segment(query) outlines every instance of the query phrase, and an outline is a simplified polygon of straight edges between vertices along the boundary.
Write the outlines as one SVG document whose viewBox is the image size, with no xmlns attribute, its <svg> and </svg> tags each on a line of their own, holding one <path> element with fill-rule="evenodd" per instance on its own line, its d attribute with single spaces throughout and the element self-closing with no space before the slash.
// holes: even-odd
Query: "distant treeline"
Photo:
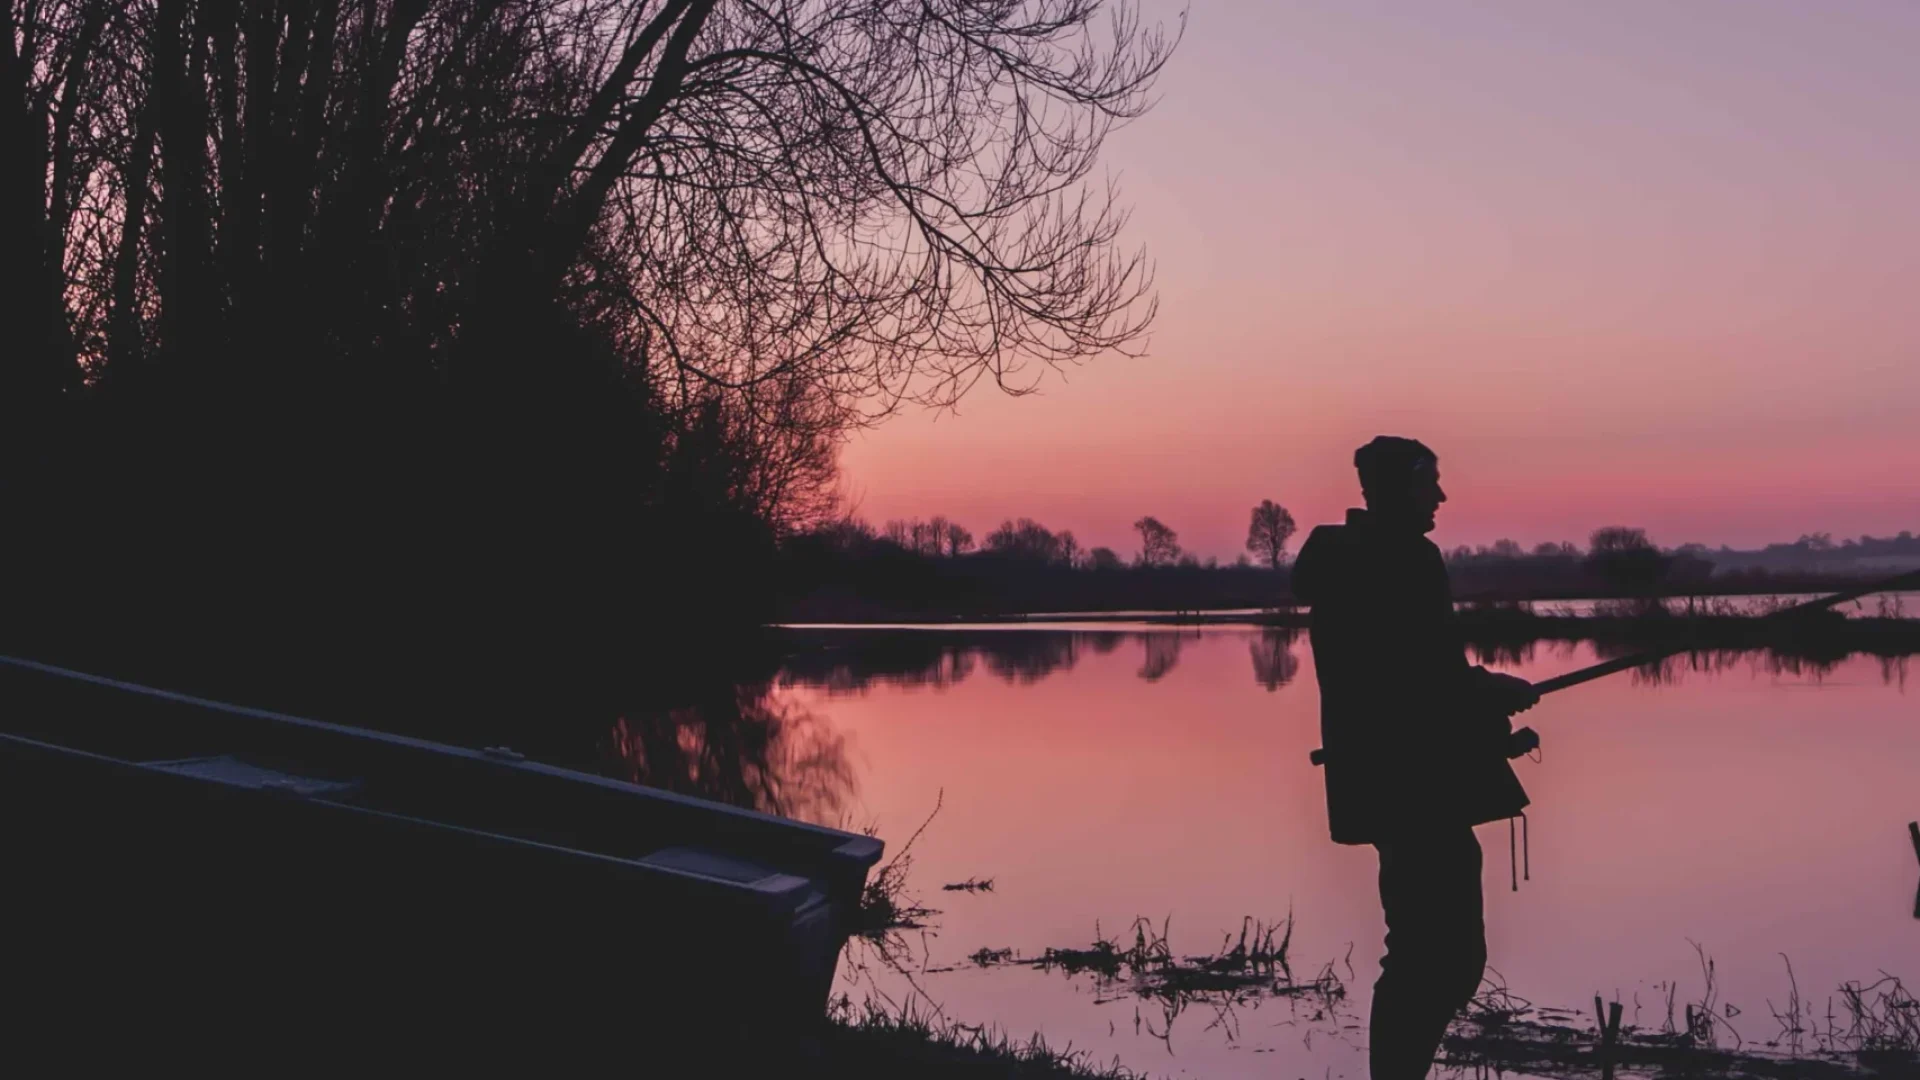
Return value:
<svg viewBox="0 0 1920 1080">
<path fill-rule="evenodd" d="M 891 520 L 879 527 L 850 517 L 797 534 L 782 544 L 780 611 L 789 622 L 988 615 L 1060 611 L 1193 610 L 1284 607 L 1291 604 L 1286 544 L 1295 527 L 1286 509 L 1269 500 L 1252 509 L 1247 546 L 1261 561 L 1242 554 L 1227 566 L 1182 550 L 1175 531 L 1150 515 L 1134 523 L 1140 546 L 1125 555 L 1107 547 L 1086 548 L 1070 530 L 1054 530 L 1030 518 L 1004 521 L 977 541 L 972 529 L 945 517 Z M 1920 565 L 1920 543 L 1907 532 L 1886 541 L 1868 537 L 1838 545 L 1816 536 L 1765 551 L 1860 552 L 1865 558 L 1798 562 L 1777 554 L 1771 564 L 1744 560 L 1694 544 L 1663 550 L 1640 528 L 1610 525 L 1591 534 L 1587 547 L 1553 541 L 1528 549 L 1510 540 L 1445 552 L 1457 596 L 1462 599 L 1536 599 L 1803 591 L 1900 568 L 1897 559 L 1908 554 Z"/>
<path fill-rule="evenodd" d="M 1691 543 L 1662 549 L 1649 540 L 1644 530 L 1616 526 L 1595 530 L 1585 551 L 1571 543 L 1542 543 L 1529 550 L 1508 539 L 1473 548 L 1461 546 L 1446 553 L 1457 594 L 1468 596 L 1551 598 L 1694 593 L 1698 594 L 1816 590 L 1840 581 L 1896 573 L 1920 566 L 1920 540 L 1906 530 L 1891 538 L 1864 536 L 1835 543 L 1828 534 L 1813 534 L 1751 552 Z"/>
<path fill-rule="evenodd" d="M 1127 559 L 1109 547 L 1084 548 L 1070 530 L 1055 531 L 1029 518 L 1005 521 L 976 542 L 972 530 L 939 515 L 930 519 L 893 520 L 880 527 L 849 517 L 788 538 L 782 546 L 782 610 L 791 622 L 980 615 L 1020 612 L 1265 608 L 1287 603 L 1284 539 L 1293 529 L 1288 516 L 1267 566 L 1257 568 L 1245 557 L 1226 567 L 1181 551 L 1176 532 L 1149 515 L 1135 522 L 1141 547 Z"/>
</svg>

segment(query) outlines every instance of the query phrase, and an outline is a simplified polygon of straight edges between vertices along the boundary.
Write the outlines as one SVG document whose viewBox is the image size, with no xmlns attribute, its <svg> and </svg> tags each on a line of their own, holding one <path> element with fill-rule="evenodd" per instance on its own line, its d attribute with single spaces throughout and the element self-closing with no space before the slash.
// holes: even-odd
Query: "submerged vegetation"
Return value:
<svg viewBox="0 0 1920 1080">
<path fill-rule="evenodd" d="M 1722 1078 L 1726 1080 L 1863 1080 L 1920 1075 L 1920 1002 L 1897 976 L 1883 972 L 1872 980 L 1844 982 L 1819 1003 L 1803 999 L 1788 963 L 1788 996 L 1778 1005 L 1767 1002 L 1774 1030 L 1744 1036 L 1735 1022 L 1743 1012 L 1720 999 L 1714 962 L 1698 947 L 1704 989 L 1694 1001 L 1680 1001 L 1677 983 L 1665 982 L 1664 1022 L 1650 1028 L 1622 1022 L 1623 1005 L 1596 997 L 1591 1024 L 1580 1010 L 1540 1007 L 1512 992 L 1495 970 L 1446 1037 L 1439 1064 L 1454 1075 L 1484 1076 L 1510 1072 L 1581 1079 L 1619 1076 Z M 1309 978 L 1295 978 L 1290 959 L 1292 917 L 1271 926 L 1249 918 L 1211 954 L 1182 955 L 1168 944 L 1168 923 L 1136 918 L 1129 940 L 1100 934 L 1085 947 L 1050 947 L 1030 957 L 1008 948 L 979 948 L 960 966 L 922 969 L 920 974 L 1017 966 L 1093 980 L 1096 1005 L 1135 1001 L 1133 1029 L 1171 1046 L 1175 1021 L 1195 1009 L 1208 1018 L 1205 1028 L 1234 1043 L 1242 1038 L 1242 1012 L 1275 998 L 1296 1004 L 1295 1017 L 1313 1031 L 1344 1038 L 1361 1030 L 1347 1003 L 1347 985 L 1330 961 Z M 979 1031 L 941 1018 L 950 1030 Z M 1142 1016 L 1141 1003 L 1153 1005 L 1155 1016 Z"/>
<path fill-rule="evenodd" d="M 1789 994 L 1782 1005 L 1767 1004 L 1778 1029 L 1757 1039 L 1744 1038 L 1733 1022 L 1741 1012 L 1718 999 L 1713 960 L 1700 953 L 1705 990 L 1699 999 L 1679 1005 L 1674 984 L 1666 982 L 1665 1021 L 1652 1029 L 1621 1022 L 1622 1004 L 1595 998 L 1593 1023 L 1587 1026 L 1575 1012 L 1537 1007 L 1509 992 L 1496 974 L 1446 1036 L 1442 1063 L 1467 1075 L 1523 1070 L 1529 1074 L 1572 1078 L 1609 1077 L 1621 1072 L 1654 1077 L 1711 1077 L 1744 1080 L 1849 1080 L 1920 1075 L 1920 1004 L 1899 978 L 1882 972 L 1873 982 L 1846 981 L 1820 1005 L 1803 1000 L 1788 962 Z"/>
<path fill-rule="evenodd" d="M 1174 1023 L 1192 1007 L 1211 1013 L 1207 1030 L 1221 1029 L 1230 1041 L 1240 1038 L 1240 1010 L 1274 998 L 1308 1002 L 1313 1022 L 1331 1018 L 1348 991 L 1330 962 L 1309 978 L 1297 979 L 1290 964 L 1293 923 L 1291 916 L 1272 924 L 1246 917 L 1236 937 L 1228 932 L 1215 952 L 1201 955 L 1178 954 L 1169 943 L 1170 918 L 1156 926 L 1144 916 L 1133 921 L 1131 942 L 1104 936 L 1096 924 L 1094 941 L 1086 947 L 1049 947 L 1037 956 L 1023 956 L 1011 949 L 982 948 L 969 956 L 968 964 L 979 968 L 1023 966 L 1073 977 L 1087 974 L 1093 978 L 1100 1003 L 1131 998 L 1158 1011 L 1158 1022 L 1134 1010 L 1134 1028 L 1170 1044 Z M 929 974 L 952 969 L 930 969 Z"/>
<path fill-rule="evenodd" d="M 1083 1050 L 1055 1050 L 1038 1035 L 1022 1043 L 997 1030 L 951 1018 L 926 987 L 925 977 L 969 970 L 1019 967 L 1092 982 L 1094 1005 L 1133 1005 L 1132 1032 L 1159 1040 L 1172 1053 L 1175 1023 L 1195 1012 L 1230 1045 L 1241 1042 L 1246 1014 L 1270 1002 L 1285 1002 L 1309 1049 L 1317 1035 L 1350 1042 L 1364 1030 L 1348 999 L 1352 960 L 1325 963 L 1304 978 L 1295 972 L 1293 914 L 1271 923 L 1248 917 L 1207 953 L 1182 953 L 1171 944 L 1171 919 L 1136 918 L 1125 935 L 1108 936 L 1097 925 L 1087 945 L 1046 947 L 1035 955 L 1004 947 L 980 947 L 958 964 L 930 966 L 897 936 L 902 929 L 930 930 L 925 917 L 939 914 L 902 900 L 910 862 L 901 858 L 928 825 L 924 821 L 893 863 L 874 909 L 895 919 L 868 932 L 881 960 L 910 990 L 898 1000 L 881 988 L 864 962 L 851 965 L 872 987 L 862 1007 L 845 994 L 835 1002 L 826 1047 L 838 1076 L 893 1075 L 906 1070 L 925 1076 L 1135 1077 L 1117 1061 L 1102 1068 Z M 1677 981 L 1655 983 L 1665 996 L 1662 1021 L 1642 1027 L 1637 997 L 1629 1023 L 1622 1003 L 1595 997 L 1590 1023 L 1582 1010 L 1538 1006 L 1513 992 L 1492 968 L 1479 992 L 1449 1030 L 1438 1063 L 1444 1076 L 1481 1077 L 1513 1072 L 1578 1080 L 1611 1080 L 1616 1076 L 1734 1080 L 1867 1080 L 1920 1075 L 1920 1003 L 1898 976 L 1884 971 L 1871 980 L 1845 982 L 1819 1001 L 1803 997 L 1792 967 L 1783 955 L 1788 991 L 1779 1003 L 1766 1001 L 1773 1028 L 1755 1032 L 1741 1011 L 1721 998 L 1715 961 L 1695 943 L 1701 980 L 1699 996 L 1683 1000 Z M 970 879 L 945 888 L 960 892 L 983 883 Z"/>
</svg>

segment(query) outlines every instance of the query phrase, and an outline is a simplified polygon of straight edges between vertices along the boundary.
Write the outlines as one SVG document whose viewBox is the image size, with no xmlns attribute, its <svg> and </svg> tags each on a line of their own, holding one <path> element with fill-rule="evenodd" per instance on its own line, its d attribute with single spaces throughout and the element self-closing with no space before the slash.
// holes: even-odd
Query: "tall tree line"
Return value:
<svg viewBox="0 0 1920 1080">
<path fill-rule="evenodd" d="M 40 546 L 15 554 L 151 582 L 154 554 L 224 571 L 231 553 L 260 580 L 322 602 L 326 565 L 389 568 L 398 549 L 413 574 L 439 566 L 446 595 L 516 581 L 533 617 L 563 619 L 591 594 L 607 615 L 642 602 L 685 606 L 701 599 L 639 568 L 685 559 L 726 565 L 816 517 L 831 498 L 838 438 L 905 405 L 947 405 L 982 380 L 1020 394 L 1047 368 L 1137 344 L 1154 312 L 1147 263 L 1119 242 L 1125 214 L 1111 189 L 1089 181 L 1105 136 L 1142 110 L 1172 42 L 1122 1 L 1035 0 L 0 0 L 0 271 L 14 286 L 0 376 L 8 491 Z"/>
</svg>

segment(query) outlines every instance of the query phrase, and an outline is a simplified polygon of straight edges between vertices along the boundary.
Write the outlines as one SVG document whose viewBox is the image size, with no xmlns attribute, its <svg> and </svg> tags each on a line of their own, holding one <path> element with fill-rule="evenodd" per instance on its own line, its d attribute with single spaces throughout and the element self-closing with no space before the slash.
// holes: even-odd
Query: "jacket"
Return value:
<svg viewBox="0 0 1920 1080">
<path fill-rule="evenodd" d="M 1530 802 L 1505 756 L 1512 723 L 1490 705 L 1492 674 L 1467 662 L 1454 613 L 1447 570 L 1438 548 L 1421 534 L 1378 526 L 1364 510 L 1349 510 L 1346 524 L 1317 526 L 1301 549 L 1291 575 L 1294 598 L 1311 607 L 1310 638 L 1320 693 L 1326 791 L 1331 837 L 1342 844 L 1376 844 L 1436 827 L 1469 826 L 1515 816 Z"/>
</svg>

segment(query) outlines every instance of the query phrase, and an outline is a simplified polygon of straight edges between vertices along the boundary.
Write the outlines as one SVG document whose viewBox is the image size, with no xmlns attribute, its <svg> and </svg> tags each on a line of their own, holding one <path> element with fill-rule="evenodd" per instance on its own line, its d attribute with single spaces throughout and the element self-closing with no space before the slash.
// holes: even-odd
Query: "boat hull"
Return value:
<svg viewBox="0 0 1920 1080">
<path fill-rule="evenodd" d="M 800 1053 L 821 1017 L 864 874 L 879 852 L 873 841 L 538 766 L 488 761 L 461 750 L 307 727 L 236 741 L 235 756 L 136 761 L 17 734 L 0 735 L 0 856 L 6 868 L 5 906 L 15 941 L 5 960 L 14 1053 L 33 1048 L 74 1065 L 100 1056 L 207 1063 L 414 1054 L 424 1062 L 496 1065 L 515 1056 L 542 1066 L 585 1056 L 643 1064 L 677 1058 L 708 1065 Z M 306 752 L 319 781 L 275 770 Z M 492 803 L 491 820 L 473 822 L 472 803 Z M 521 816 L 534 823 L 520 830 L 500 825 Z M 566 829 L 566 815 L 593 815 Z"/>
</svg>

